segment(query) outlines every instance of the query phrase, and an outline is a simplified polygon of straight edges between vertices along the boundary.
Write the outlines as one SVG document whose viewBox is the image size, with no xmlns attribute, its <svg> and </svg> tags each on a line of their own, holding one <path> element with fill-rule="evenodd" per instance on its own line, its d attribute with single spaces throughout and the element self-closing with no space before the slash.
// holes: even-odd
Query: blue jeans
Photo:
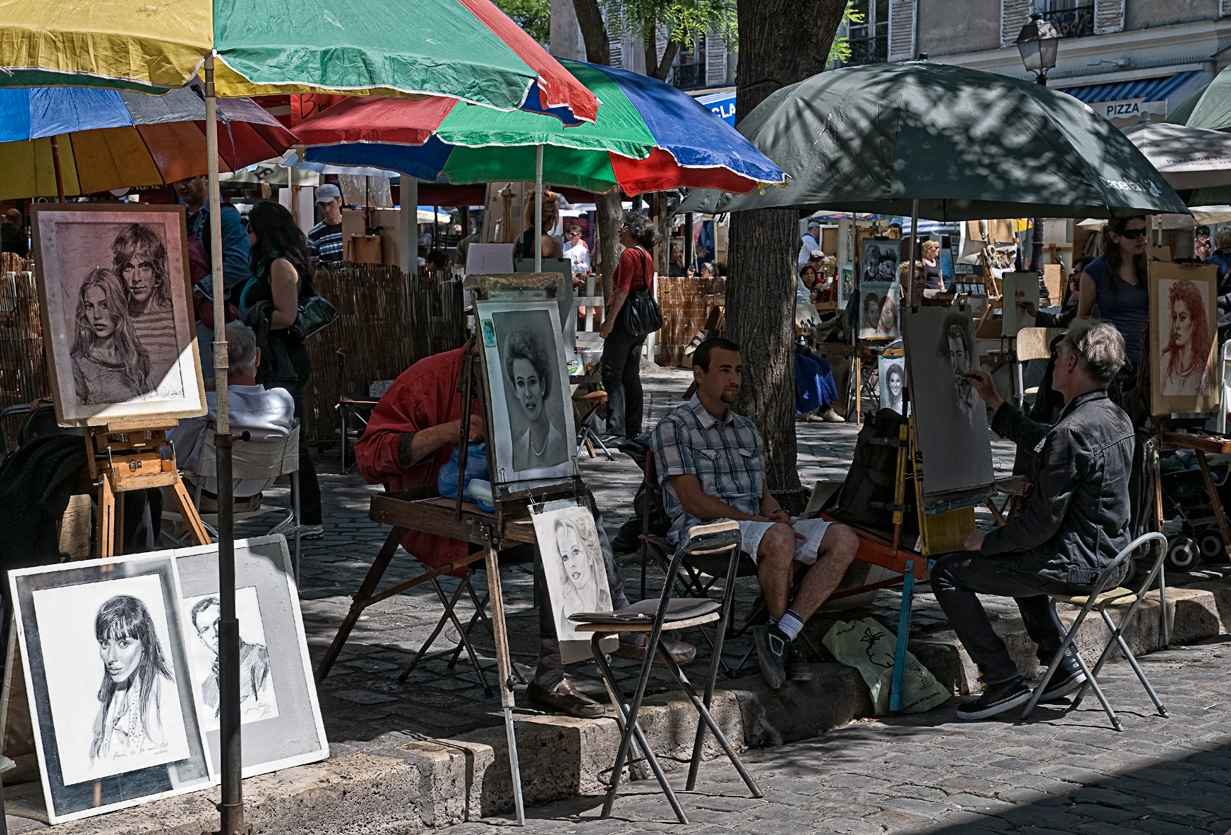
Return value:
<svg viewBox="0 0 1231 835">
<path fill-rule="evenodd" d="M 941 556 L 932 571 L 931 585 L 939 603 L 967 652 L 978 667 L 986 684 L 997 684 L 1017 678 L 1020 674 L 1003 641 L 994 631 L 977 595 L 984 594 L 1013 597 L 1019 608 L 1028 634 L 1038 646 L 1037 657 L 1044 664 L 1050 663 L 1063 641 L 1064 633 L 1049 604 L 1048 594 L 1085 594 L 1090 587 L 1072 585 L 1040 574 L 1039 567 L 1015 554 L 984 555 L 979 552 L 958 552 Z"/>
<path fill-rule="evenodd" d="M 647 335 L 634 335 L 616 328 L 605 340 L 601 363 L 602 382 L 607 395 L 607 425 L 609 434 L 629 438 L 635 437 L 642 433 L 643 390 L 639 375 L 640 354 Z"/>
</svg>

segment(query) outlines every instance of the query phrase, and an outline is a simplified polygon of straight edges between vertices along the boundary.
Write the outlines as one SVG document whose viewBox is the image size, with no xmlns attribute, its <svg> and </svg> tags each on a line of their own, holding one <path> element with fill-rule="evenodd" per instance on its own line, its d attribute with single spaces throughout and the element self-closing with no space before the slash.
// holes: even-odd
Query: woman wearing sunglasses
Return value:
<svg viewBox="0 0 1231 835">
<path fill-rule="evenodd" d="M 1149 311 L 1146 251 L 1148 224 L 1144 217 L 1136 216 L 1110 220 L 1103 231 L 1102 255 L 1086 265 L 1080 277 L 1078 317 L 1088 318 L 1097 303 L 1100 318 L 1113 324 L 1125 339 L 1127 358 L 1134 367 L 1141 361 L 1146 336 Z"/>
</svg>

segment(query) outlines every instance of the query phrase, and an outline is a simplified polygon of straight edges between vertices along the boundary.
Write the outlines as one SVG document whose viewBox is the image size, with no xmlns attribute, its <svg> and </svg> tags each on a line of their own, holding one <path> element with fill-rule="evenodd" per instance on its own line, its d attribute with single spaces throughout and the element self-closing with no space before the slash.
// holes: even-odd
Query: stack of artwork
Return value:
<svg viewBox="0 0 1231 835">
<path fill-rule="evenodd" d="M 216 545 L 12 571 L 10 581 L 49 821 L 59 823 L 214 785 L 220 777 L 218 649 L 220 610 Z M 244 777 L 324 759 L 328 752 L 285 540 L 279 536 L 235 542 L 239 626 Z"/>
<path fill-rule="evenodd" d="M 41 312 L 58 420 L 63 425 L 96 425 L 131 417 L 181 418 L 205 414 L 205 399 L 192 314 L 184 213 L 182 207 L 123 205 L 34 207 L 33 218 Z"/>
<path fill-rule="evenodd" d="M 860 313 L 858 335 L 859 339 L 888 339 L 897 337 L 899 333 L 899 309 L 901 286 L 898 277 L 900 257 L 900 241 L 892 238 L 864 237 L 859 240 L 859 267 Z"/>
</svg>

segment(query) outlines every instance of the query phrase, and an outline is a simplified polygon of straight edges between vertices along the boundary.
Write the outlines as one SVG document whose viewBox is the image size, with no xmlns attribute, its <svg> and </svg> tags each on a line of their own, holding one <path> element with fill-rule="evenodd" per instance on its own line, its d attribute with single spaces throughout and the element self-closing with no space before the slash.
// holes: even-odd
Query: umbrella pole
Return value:
<svg viewBox="0 0 1231 835">
<path fill-rule="evenodd" d="M 217 455 L 219 597 L 220 601 L 219 644 L 221 799 L 219 806 L 221 818 L 220 835 L 244 835 L 248 831 L 244 821 L 241 781 L 241 758 L 239 634 L 236 610 L 232 465 L 232 438 L 229 428 L 229 408 L 227 378 L 228 363 L 225 323 L 226 310 L 223 265 L 216 100 L 214 82 L 214 57 L 211 51 L 204 62 L 209 203 L 214 316 L 213 351 L 217 399 L 216 445 Z"/>
<path fill-rule="evenodd" d="M 909 249 L 909 259 L 907 291 L 908 291 L 908 304 L 913 308 L 916 304 L 914 289 L 916 267 L 915 263 L 916 257 L 918 217 L 918 199 L 912 200 L 911 237 Z"/>
<path fill-rule="evenodd" d="M 59 203 L 65 203 L 65 194 L 61 164 L 59 147 L 57 137 L 54 135 L 50 137 L 50 142 L 57 193 Z"/>
<path fill-rule="evenodd" d="M 542 225 L 543 193 L 543 167 L 544 147 L 541 143 L 536 148 L 535 212 L 535 229 L 534 270 L 537 274 L 542 271 L 542 238 L 543 232 Z"/>
</svg>

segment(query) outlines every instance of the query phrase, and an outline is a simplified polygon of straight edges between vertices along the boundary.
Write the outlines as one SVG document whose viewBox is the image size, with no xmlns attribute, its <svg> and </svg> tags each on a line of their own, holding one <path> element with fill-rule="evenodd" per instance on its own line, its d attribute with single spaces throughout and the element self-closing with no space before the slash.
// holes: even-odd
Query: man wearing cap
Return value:
<svg viewBox="0 0 1231 835">
<path fill-rule="evenodd" d="M 11 208 L 4 213 L 3 221 L 0 225 L 0 251 L 7 252 L 12 252 L 25 259 L 28 255 L 28 239 L 25 232 L 23 215 L 19 209 Z"/>
<path fill-rule="evenodd" d="M 340 263 L 343 259 L 342 216 L 341 212 L 342 198 L 339 188 L 333 184 L 325 184 L 316 189 L 316 202 L 321 209 L 323 220 L 312 228 L 307 235 L 309 253 L 314 262 L 326 264 Z"/>
<path fill-rule="evenodd" d="M 809 222 L 808 229 L 802 238 L 802 245 L 797 257 L 797 268 L 802 269 L 809 259 L 814 251 L 818 251 L 821 249 L 819 241 L 820 229 L 820 223 L 814 220 Z"/>
</svg>

